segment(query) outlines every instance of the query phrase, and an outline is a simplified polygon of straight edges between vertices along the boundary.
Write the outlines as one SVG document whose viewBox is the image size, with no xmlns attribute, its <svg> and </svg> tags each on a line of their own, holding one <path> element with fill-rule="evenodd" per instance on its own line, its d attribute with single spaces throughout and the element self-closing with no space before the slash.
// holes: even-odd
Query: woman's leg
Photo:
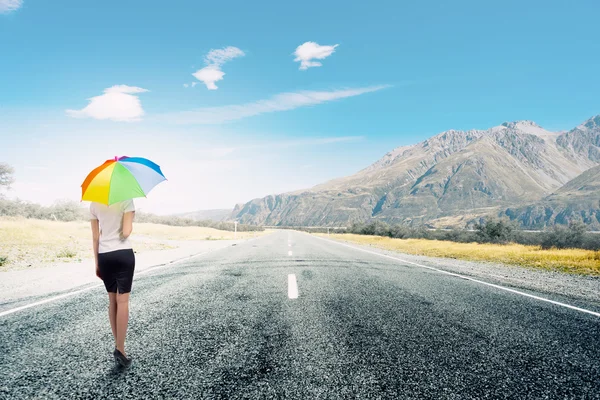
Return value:
<svg viewBox="0 0 600 400">
<path fill-rule="evenodd" d="M 125 340 L 128 323 L 129 313 L 129 301 L 130 293 L 117 293 L 116 296 L 116 348 L 124 355 L 126 355 L 125 350 Z"/>
<path fill-rule="evenodd" d="M 117 332 L 117 293 L 108 292 L 109 300 L 109 319 L 113 335 L 115 342 L 115 346 L 116 348 Z"/>
</svg>

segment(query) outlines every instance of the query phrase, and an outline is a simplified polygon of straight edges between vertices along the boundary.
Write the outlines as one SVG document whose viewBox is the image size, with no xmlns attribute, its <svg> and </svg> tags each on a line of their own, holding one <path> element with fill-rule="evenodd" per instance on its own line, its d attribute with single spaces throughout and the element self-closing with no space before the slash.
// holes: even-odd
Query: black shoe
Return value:
<svg viewBox="0 0 600 400">
<path fill-rule="evenodd" d="M 124 355 L 117 349 L 115 349 L 113 353 L 115 360 L 116 363 L 123 367 L 129 367 L 133 361 L 129 358 L 128 358 Z"/>
</svg>

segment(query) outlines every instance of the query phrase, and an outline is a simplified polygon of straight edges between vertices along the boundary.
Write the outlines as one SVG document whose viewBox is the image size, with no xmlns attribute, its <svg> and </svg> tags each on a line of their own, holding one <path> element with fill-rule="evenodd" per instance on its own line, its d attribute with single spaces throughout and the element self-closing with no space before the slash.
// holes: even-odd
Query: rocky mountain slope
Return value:
<svg viewBox="0 0 600 400">
<path fill-rule="evenodd" d="M 374 218 L 392 222 L 419 224 L 461 216 L 475 217 L 485 215 L 507 214 L 507 210 L 545 199 L 584 172 L 600 163 L 600 115 L 567 132 L 550 132 L 530 121 L 509 122 L 487 130 L 446 131 L 420 143 L 395 149 L 374 164 L 351 176 L 333 180 L 307 190 L 263 197 L 235 207 L 231 216 L 245 223 L 272 225 L 335 226 Z"/>
<path fill-rule="evenodd" d="M 578 220 L 587 224 L 591 229 L 600 230 L 600 165 L 586 171 L 562 187 L 554 193 L 546 197 L 541 201 L 521 207 L 507 209 L 501 214 L 519 222 L 523 226 L 534 228 L 542 228 L 556 224 L 567 224 L 571 221 Z"/>
</svg>

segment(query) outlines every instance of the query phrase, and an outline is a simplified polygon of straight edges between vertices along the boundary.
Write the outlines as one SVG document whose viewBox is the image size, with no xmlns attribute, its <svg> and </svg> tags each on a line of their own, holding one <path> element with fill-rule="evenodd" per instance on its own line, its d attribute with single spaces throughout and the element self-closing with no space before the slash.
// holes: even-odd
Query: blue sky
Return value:
<svg viewBox="0 0 600 400">
<path fill-rule="evenodd" d="M 79 185 L 89 170 L 114 155 L 144 155 L 161 165 L 169 181 L 156 188 L 148 198 L 137 202 L 141 208 L 161 214 L 199 209 L 226 208 L 259 196 L 308 187 L 362 169 L 399 145 L 412 144 L 448 129 L 485 129 L 511 120 L 530 119 L 551 130 L 569 129 L 600 112 L 600 35 L 597 28 L 598 1 L 413 1 L 329 2 L 234 1 L 208 2 L 186 1 L 83 1 L 0 0 L 0 161 L 10 162 L 18 173 L 11 195 L 46 204 L 62 198 L 79 199 Z M 301 70 L 302 60 L 310 67 Z"/>
</svg>

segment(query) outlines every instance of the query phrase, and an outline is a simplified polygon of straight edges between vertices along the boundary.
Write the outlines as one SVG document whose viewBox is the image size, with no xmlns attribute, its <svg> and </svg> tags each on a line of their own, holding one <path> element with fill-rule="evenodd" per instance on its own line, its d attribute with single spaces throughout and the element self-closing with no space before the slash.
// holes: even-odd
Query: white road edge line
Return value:
<svg viewBox="0 0 600 400">
<path fill-rule="evenodd" d="M 405 263 L 432 270 L 449 275 L 458 277 L 478 283 L 520 295 L 567 308 L 600 317 L 600 313 L 567 304 L 544 298 L 494 284 L 479 280 L 463 275 L 446 271 L 412 262 L 395 257 L 356 247 L 340 242 L 311 235 L 312 237 L 329 242 L 334 243 L 357 250 L 376 255 Z"/>
<path fill-rule="evenodd" d="M 105 286 L 102 284 L 96 284 L 96 285 L 82 289 L 60 295 L 36 302 L 28 304 L 12 309 L 7 310 L 0 313 L 0 317 L 1 317 L 20 311 L 33 307 L 51 302 L 58 300 L 100 287 Z M 220 248 L 214 249 L 200 253 L 194 255 L 155 266 L 149 268 L 135 274 L 134 277 L 153 271 L 157 269 L 175 264 L 197 257 L 201 256 L 214 251 L 226 248 L 225 246 Z M 251 239 L 247 241 L 257 240 L 255 239 Z"/>
<path fill-rule="evenodd" d="M 295 274 L 288 274 L 288 296 L 290 299 L 294 299 L 298 298 L 298 291 L 296 278 Z"/>
<path fill-rule="evenodd" d="M 22 310 L 40 305 L 54 301 L 71 296 L 99 287 L 104 286 L 103 284 L 96 284 L 96 285 L 83 289 L 77 290 L 77 291 L 64 294 L 47 299 L 33 303 L 28 304 L 23 306 L 1 312 L 0 313 L 0 317 L 2 317 Z"/>
</svg>

